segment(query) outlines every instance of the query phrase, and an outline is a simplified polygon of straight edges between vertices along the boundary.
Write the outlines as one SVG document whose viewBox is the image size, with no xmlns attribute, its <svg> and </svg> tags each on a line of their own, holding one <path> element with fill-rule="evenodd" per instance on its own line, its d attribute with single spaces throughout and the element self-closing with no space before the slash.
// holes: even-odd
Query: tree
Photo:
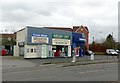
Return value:
<svg viewBox="0 0 120 83">
<path fill-rule="evenodd" d="M 120 42 L 117 42 L 115 47 L 116 47 L 117 50 L 120 50 Z"/>
<path fill-rule="evenodd" d="M 109 49 L 115 49 L 115 43 L 116 43 L 112 35 L 110 33 L 106 38 L 105 44 L 108 50 Z"/>
</svg>

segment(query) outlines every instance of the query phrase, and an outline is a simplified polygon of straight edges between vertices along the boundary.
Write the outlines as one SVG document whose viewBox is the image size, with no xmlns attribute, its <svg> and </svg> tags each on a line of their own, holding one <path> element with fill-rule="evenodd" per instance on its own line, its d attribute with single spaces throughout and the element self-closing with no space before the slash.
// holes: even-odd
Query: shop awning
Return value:
<svg viewBox="0 0 120 83">
<path fill-rule="evenodd" d="M 86 39 L 82 38 L 75 38 L 74 37 L 73 42 L 85 43 L 86 41 Z"/>
<path fill-rule="evenodd" d="M 86 39 L 80 38 L 79 37 L 79 41 L 86 42 Z"/>
</svg>

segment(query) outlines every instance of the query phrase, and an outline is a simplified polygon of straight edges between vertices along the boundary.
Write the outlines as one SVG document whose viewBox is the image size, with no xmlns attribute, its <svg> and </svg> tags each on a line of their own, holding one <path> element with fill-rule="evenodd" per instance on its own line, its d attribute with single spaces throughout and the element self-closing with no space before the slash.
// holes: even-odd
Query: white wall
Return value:
<svg viewBox="0 0 120 83">
<path fill-rule="evenodd" d="M 20 57 L 19 56 L 19 48 L 16 44 L 14 47 L 14 56 Z"/>
<path fill-rule="evenodd" d="M 16 45 L 14 47 L 14 56 L 20 57 L 19 56 L 19 48 L 18 43 L 21 42 L 25 42 L 25 38 L 26 34 L 25 36 L 26 31 L 25 33 L 26 29 L 26 28 L 22 30 L 17 32 L 16 35 Z"/>
<path fill-rule="evenodd" d="M 16 37 L 16 41 L 18 46 L 19 41 L 20 42 L 25 42 L 25 35 L 26 37 L 25 31 L 26 33 L 26 28 L 22 30 L 17 32 Z"/>
<path fill-rule="evenodd" d="M 25 52 L 24 58 L 38 58 L 37 51 L 37 45 L 25 45 L 25 49 L 24 54 Z M 33 49 L 33 52 L 31 52 L 31 49 Z M 35 50 L 36 48 L 36 52 L 34 52 Z M 28 51 L 29 48 L 29 53 Z"/>
</svg>

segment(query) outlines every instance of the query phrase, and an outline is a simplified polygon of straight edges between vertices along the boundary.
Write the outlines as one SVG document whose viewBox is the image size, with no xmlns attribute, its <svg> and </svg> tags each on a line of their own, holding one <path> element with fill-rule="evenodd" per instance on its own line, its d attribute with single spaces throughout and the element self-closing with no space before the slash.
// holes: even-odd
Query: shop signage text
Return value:
<svg viewBox="0 0 120 83">
<path fill-rule="evenodd" d="M 48 35 L 44 34 L 32 34 L 32 43 L 48 43 Z"/>
<path fill-rule="evenodd" d="M 52 37 L 52 45 L 70 45 L 70 36 L 68 35 L 61 35 L 53 34 Z"/>
<path fill-rule="evenodd" d="M 70 40 L 66 39 L 57 39 L 53 38 L 52 41 L 52 45 L 70 45 Z"/>
<path fill-rule="evenodd" d="M 52 38 L 63 39 L 70 39 L 70 36 L 68 35 L 60 35 L 54 34 L 53 33 Z"/>
<path fill-rule="evenodd" d="M 32 36 L 41 37 L 48 37 L 48 35 L 44 34 L 32 34 Z"/>
</svg>

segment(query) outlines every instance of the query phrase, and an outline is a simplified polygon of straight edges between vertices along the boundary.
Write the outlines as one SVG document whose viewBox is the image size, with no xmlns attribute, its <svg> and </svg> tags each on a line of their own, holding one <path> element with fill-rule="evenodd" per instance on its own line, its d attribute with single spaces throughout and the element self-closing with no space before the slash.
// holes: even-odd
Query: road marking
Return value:
<svg viewBox="0 0 120 83">
<path fill-rule="evenodd" d="M 94 70 L 90 71 L 80 72 L 77 73 L 83 73 L 81 74 L 86 73 L 90 73 L 95 72 L 104 71 L 106 70 Z"/>
</svg>

